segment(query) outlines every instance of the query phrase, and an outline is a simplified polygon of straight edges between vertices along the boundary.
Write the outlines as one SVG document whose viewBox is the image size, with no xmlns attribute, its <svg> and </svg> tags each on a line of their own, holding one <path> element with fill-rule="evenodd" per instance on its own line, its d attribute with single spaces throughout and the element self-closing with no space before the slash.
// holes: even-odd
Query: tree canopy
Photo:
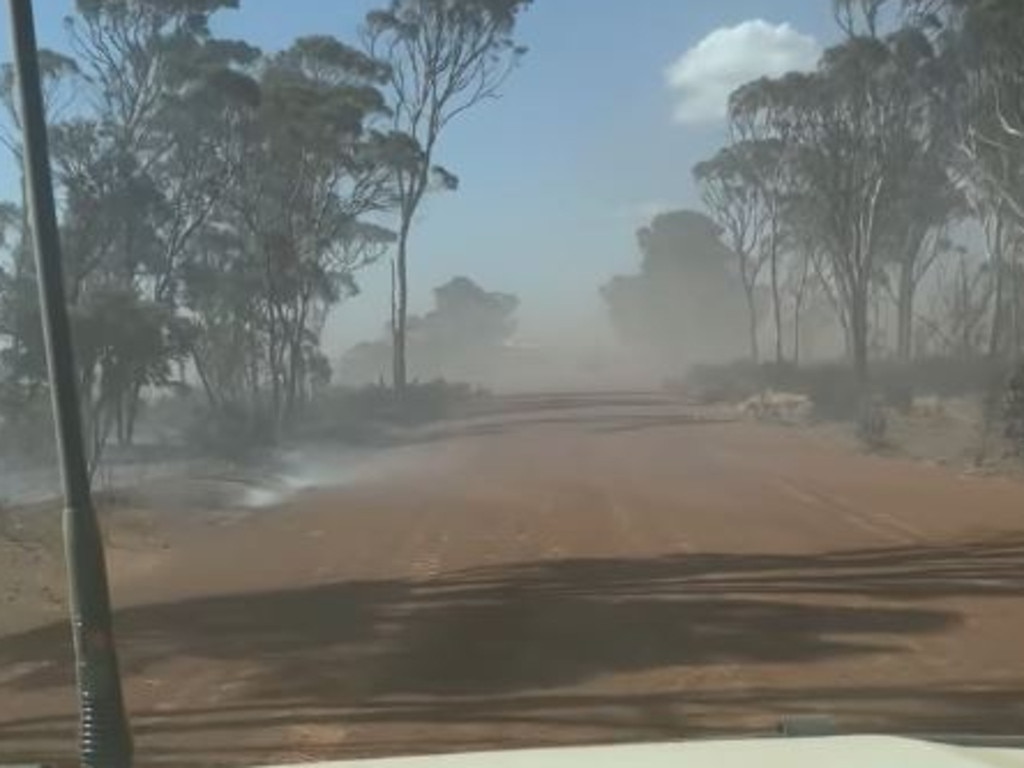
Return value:
<svg viewBox="0 0 1024 768">
<path fill-rule="evenodd" d="M 986 353 L 992 356 L 1018 349 L 1021 333 L 1018 264 L 1024 191 L 1024 59 L 1018 43 L 1024 38 L 1024 6 L 1011 0 L 834 0 L 835 18 L 846 39 L 824 52 L 816 68 L 743 83 L 730 97 L 727 144 L 692 169 L 706 207 L 732 250 L 747 300 L 751 357 L 757 358 L 762 309 L 757 299 L 767 293 L 774 312 L 775 339 L 781 342 L 787 312 L 795 350 L 806 290 L 826 298 L 843 333 L 846 351 L 861 382 L 869 380 L 869 357 L 888 353 L 906 361 L 928 342 L 963 351 L 971 346 L 962 340 L 987 326 Z M 924 285 L 930 300 L 946 291 L 959 291 L 955 317 L 929 318 L 916 297 Z M 954 241 L 980 239 L 970 233 L 984 233 L 984 251 L 973 258 Z M 958 289 L 950 281 L 953 270 L 961 276 Z M 779 286 L 799 286 L 797 293 L 779 290 Z M 891 305 L 895 321 L 883 319 Z M 780 281 L 770 263 L 784 273 Z"/>
</svg>

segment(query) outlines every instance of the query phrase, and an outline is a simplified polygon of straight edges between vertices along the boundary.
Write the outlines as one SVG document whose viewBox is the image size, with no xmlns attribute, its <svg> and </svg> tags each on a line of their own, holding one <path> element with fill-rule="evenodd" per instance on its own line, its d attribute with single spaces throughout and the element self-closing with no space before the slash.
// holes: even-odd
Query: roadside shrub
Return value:
<svg viewBox="0 0 1024 768">
<path fill-rule="evenodd" d="M 863 396 L 862 389 L 849 365 L 839 363 L 811 366 L 802 373 L 801 391 L 812 399 L 814 418 L 825 421 L 852 421 L 860 417 Z"/>
<path fill-rule="evenodd" d="M 682 380 L 666 382 L 666 387 L 674 391 L 679 391 L 687 397 L 699 403 L 736 402 L 748 399 L 767 388 L 769 366 L 756 364 L 749 361 L 742 360 L 724 364 L 708 364 L 692 366 Z"/>
<path fill-rule="evenodd" d="M 691 368 L 681 387 L 684 394 L 698 402 L 740 402 L 769 389 L 806 395 L 812 402 L 814 417 L 829 420 L 853 420 L 858 416 L 859 394 L 858 387 L 850 367 L 844 363 L 826 363 L 800 367 L 790 364 L 753 364 L 749 360 L 722 365 L 702 365 Z"/>
<path fill-rule="evenodd" d="M 372 441 L 389 427 L 425 424 L 455 415 L 459 409 L 488 397 L 489 393 L 465 383 L 455 383 L 439 379 L 425 383 L 415 382 L 408 384 L 403 397 L 398 399 L 393 389 L 382 384 L 371 385 L 357 388 L 334 387 L 324 392 L 307 407 L 294 431 L 303 437 L 317 439 L 335 439 L 359 443 Z"/>
<path fill-rule="evenodd" d="M 887 438 L 888 422 L 884 404 L 880 398 L 866 398 L 860 410 L 857 422 L 857 435 L 864 445 L 870 450 L 880 450 L 888 446 Z"/>
<path fill-rule="evenodd" d="M 339 390 L 332 399 L 332 407 L 351 412 L 372 420 L 401 424 L 415 424 L 429 422 L 449 416 L 457 406 L 483 396 L 483 392 L 465 383 L 452 383 L 440 378 L 426 383 L 414 382 L 407 385 L 402 397 L 398 397 L 392 388 L 379 384 L 350 390 Z"/>
<path fill-rule="evenodd" d="M 1005 376 L 1005 369 L 1002 364 L 985 359 L 936 357 L 930 357 L 907 362 L 891 361 L 874 361 L 871 367 L 872 380 L 880 390 L 891 396 L 895 393 L 898 397 L 929 395 L 944 397 L 956 397 L 983 394 L 990 388 L 994 380 L 1002 380 Z M 887 402 L 895 407 L 899 402 Z"/>
<path fill-rule="evenodd" d="M 1012 443 L 1015 453 L 1019 456 L 1024 455 L 1024 364 L 1020 364 L 1012 373 L 1007 380 L 1003 401 L 1002 413 L 1005 425 L 1005 435 Z"/>
<path fill-rule="evenodd" d="M 980 395 L 990 391 L 994 381 L 1002 381 L 999 367 L 986 361 L 944 358 L 928 358 L 909 362 L 872 361 L 868 393 L 862 392 L 850 365 L 845 362 L 816 363 L 798 367 L 791 364 L 754 364 L 746 360 L 722 365 L 701 365 L 692 367 L 682 382 L 672 385 L 697 402 L 740 402 L 768 389 L 806 395 L 813 403 L 815 417 L 824 420 L 859 421 L 864 419 L 862 404 L 864 396 L 871 393 L 877 405 L 909 412 L 915 397 L 926 395 L 945 397 Z"/>
<path fill-rule="evenodd" d="M 45 463 L 52 463 L 56 457 L 53 423 L 50 402 L 44 390 L 38 396 L 17 402 L 0 402 L 0 459 L 11 466 L 29 466 Z"/>
<path fill-rule="evenodd" d="M 272 449 L 276 442 L 276 434 L 272 420 L 268 415 L 253 412 L 237 404 L 225 404 L 219 408 L 197 407 L 185 432 L 186 443 L 202 453 L 235 462 L 247 461 Z"/>
</svg>

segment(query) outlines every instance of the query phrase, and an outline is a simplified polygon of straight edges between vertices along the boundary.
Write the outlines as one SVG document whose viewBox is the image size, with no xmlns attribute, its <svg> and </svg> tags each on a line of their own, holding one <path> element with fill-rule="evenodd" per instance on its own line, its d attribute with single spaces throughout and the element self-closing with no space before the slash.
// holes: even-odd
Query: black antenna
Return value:
<svg viewBox="0 0 1024 768">
<path fill-rule="evenodd" d="M 46 128 L 31 0 L 8 0 L 20 108 L 23 127 L 24 162 L 37 275 L 52 404 L 65 505 L 63 519 L 80 715 L 80 745 L 82 765 L 88 768 L 131 768 L 132 742 L 124 707 L 112 627 L 110 601 L 101 534 L 92 502 L 75 379 L 48 149 Z"/>
</svg>

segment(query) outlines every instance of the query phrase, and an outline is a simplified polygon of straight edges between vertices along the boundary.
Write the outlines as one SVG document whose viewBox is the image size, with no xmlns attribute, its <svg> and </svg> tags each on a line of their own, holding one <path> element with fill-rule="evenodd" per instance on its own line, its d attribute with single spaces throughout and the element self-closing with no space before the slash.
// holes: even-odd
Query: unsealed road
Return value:
<svg viewBox="0 0 1024 768">
<path fill-rule="evenodd" d="M 903 461 L 862 456 L 797 429 L 701 420 L 680 408 L 637 396 L 563 397 L 508 400 L 506 412 L 428 430 L 346 488 L 311 493 L 228 526 L 187 524 L 166 549 L 115 573 L 119 640 L 141 764 L 200 765 L 682 737 L 770 728 L 783 713 L 832 712 L 845 728 L 893 731 L 1024 732 L 1024 485 Z M 66 757 L 73 749 L 74 727 L 67 626 L 58 622 L 0 636 L 0 759 Z"/>
</svg>

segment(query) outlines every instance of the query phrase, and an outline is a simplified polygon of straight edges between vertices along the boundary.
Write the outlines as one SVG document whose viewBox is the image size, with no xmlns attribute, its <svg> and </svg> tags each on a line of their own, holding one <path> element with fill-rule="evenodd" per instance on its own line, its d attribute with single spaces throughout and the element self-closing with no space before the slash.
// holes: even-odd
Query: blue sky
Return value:
<svg viewBox="0 0 1024 768">
<path fill-rule="evenodd" d="M 731 82 L 811 63 L 820 47 L 837 37 L 828 0 L 536 0 L 521 22 L 519 38 L 531 49 L 497 101 L 486 103 L 454 124 L 444 139 L 437 159 L 460 175 L 460 190 L 435 196 L 423 206 L 411 249 L 412 311 L 428 308 L 431 288 L 456 274 L 467 275 L 488 288 L 515 293 L 521 298 L 520 323 L 524 338 L 540 339 L 552 330 L 557 338 L 589 343 L 604 339 L 609 331 L 597 290 L 612 274 L 633 271 L 638 260 L 633 232 L 654 211 L 672 205 L 697 205 L 689 168 L 716 148 L 724 138 L 720 110 Z M 298 35 L 327 33 L 351 40 L 363 15 L 383 0 L 242 0 L 240 10 L 222 12 L 214 24 L 219 35 L 242 37 L 267 50 L 282 48 Z M 387 268 L 382 264 L 361 275 L 362 294 L 337 310 L 328 330 L 332 355 L 360 339 L 377 336 L 388 314 Z M 73 4 L 68 0 L 35 0 L 41 45 L 66 47 L 61 20 Z M 0 194 L 13 194 L 16 169 L 7 157 L 0 158 Z M 9 31 L 4 13 L 0 55 L 7 59 Z"/>
</svg>

